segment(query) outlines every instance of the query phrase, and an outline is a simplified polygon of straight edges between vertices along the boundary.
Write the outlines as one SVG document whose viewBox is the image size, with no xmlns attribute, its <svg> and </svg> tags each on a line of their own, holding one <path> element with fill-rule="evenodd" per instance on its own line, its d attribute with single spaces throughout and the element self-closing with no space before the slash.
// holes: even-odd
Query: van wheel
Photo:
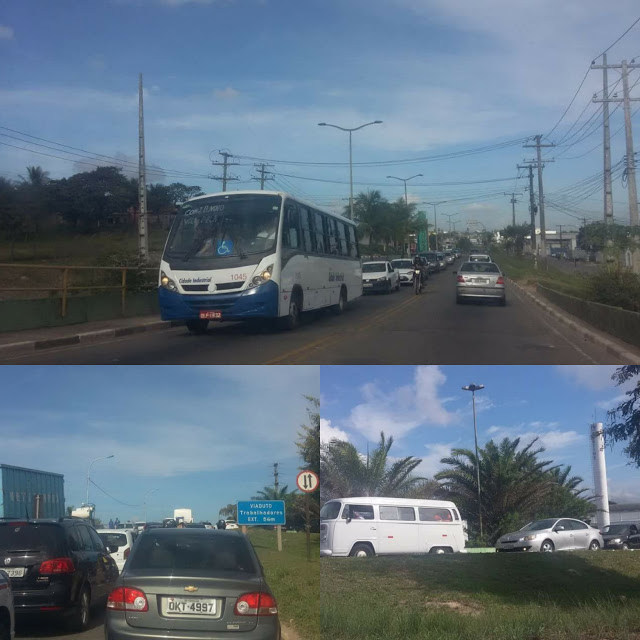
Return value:
<svg viewBox="0 0 640 640">
<path fill-rule="evenodd" d="M 355 544 L 350 553 L 350 557 L 371 557 L 375 554 L 372 549 L 369 545 L 361 543 Z"/>
<path fill-rule="evenodd" d="M 90 597 L 89 590 L 85 585 L 81 592 L 78 605 L 69 619 L 69 625 L 72 631 L 80 632 L 85 631 L 88 629 L 90 618 Z"/>
<path fill-rule="evenodd" d="M 445 554 L 446 552 L 447 551 L 443 548 L 439 547 L 434 547 L 436 548 L 432 548 L 430 551 L 431 554 Z"/>
<path fill-rule="evenodd" d="M 347 293 L 345 287 L 341 287 L 339 300 L 337 304 L 332 306 L 332 310 L 335 315 L 340 315 L 346 310 L 347 302 Z"/>
<path fill-rule="evenodd" d="M 209 322 L 208 320 L 195 319 L 186 321 L 186 326 L 189 332 L 196 335 L 201 335 L 206 333 Z"/>
<path fill-rule="evenodd" d="M 287 316 L 284 316 L 278 319 L 278 325 L 281 330 L 290 331 L 295 329 L 299 326 L 301 309 L 301 295 L 295 291 L 291 296 L 290 301 L 289 312 Z"/>
</svg>

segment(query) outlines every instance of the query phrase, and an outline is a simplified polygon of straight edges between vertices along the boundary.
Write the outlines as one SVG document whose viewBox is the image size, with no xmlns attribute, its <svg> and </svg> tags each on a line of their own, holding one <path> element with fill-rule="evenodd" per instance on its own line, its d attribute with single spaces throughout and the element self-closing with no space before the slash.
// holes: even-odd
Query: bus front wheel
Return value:
<svg viewBox="0 0 640 640">
<path fill-rule="evenodd" d="M 201 335 L 206 333 L 209 322 L 208 320 L 195 319 L 186 321 L 186 326 L 189 332 L 193 334 Z"/>
<path fill-rule="evenodd" d="M 300 322 L 301 302 L 301 298 L 300 294 L 295 293 L 290 297 L 289 314 L 278 319 L 279 328 L 283 330 L 293 330 L 298 327 Z"/>
</svg>

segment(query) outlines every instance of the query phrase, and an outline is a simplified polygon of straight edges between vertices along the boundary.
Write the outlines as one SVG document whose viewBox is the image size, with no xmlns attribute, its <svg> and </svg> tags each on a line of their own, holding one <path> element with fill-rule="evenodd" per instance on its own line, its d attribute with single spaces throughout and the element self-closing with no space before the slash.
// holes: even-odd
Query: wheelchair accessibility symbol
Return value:
<svg viewBox="0 0 640 640">
<path fill-rule="evenodd" d="M 233 252 L 233 242 L 230 240 L 219 240 L 217 243 L 216 253 L 221 256 L 228 255 Z"/>
</svg>

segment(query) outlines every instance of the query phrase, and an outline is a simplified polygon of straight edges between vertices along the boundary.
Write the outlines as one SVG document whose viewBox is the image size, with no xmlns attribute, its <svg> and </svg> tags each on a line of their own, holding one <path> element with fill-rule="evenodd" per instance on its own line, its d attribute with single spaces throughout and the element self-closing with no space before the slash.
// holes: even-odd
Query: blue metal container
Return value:
<svg viewBox="0 0 640 640">
<path fill-rule="evenodd" d="M 60 474 L 0 464 L 0 517 L 35 518 L 37 509 L 39 509 L 39 518 L 57 518 L 65 515 L 64 485 L 64 477 Z"/>
</svg>

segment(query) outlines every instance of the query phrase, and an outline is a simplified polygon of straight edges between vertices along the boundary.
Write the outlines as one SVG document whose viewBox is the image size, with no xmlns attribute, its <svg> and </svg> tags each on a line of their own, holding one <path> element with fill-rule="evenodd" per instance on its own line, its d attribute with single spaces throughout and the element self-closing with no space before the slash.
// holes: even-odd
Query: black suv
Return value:
<svg viewBox="0 0 640 640">
<path fill-rule="evenodd" d="M 88 628 L 91 608 L 94 604 L 105 601 L 119 575 L 118 568 L 96 531 L 85 521 L 75 518 L 61 518 L 57 520 L 33 519 L 0 519 L 0 566 L 11 576 L 16 616 L 27 616 L 31 618 L 37 615 L 65 618 L 73 630 L 80 631 Z"/>
<path fill-rule="evenodd" d="M 636 549 L 640 549 L 640 527 L 635 523 L 612 523 L 602 529 L 601 533 L 603 537 L 605 549 L 619 549 L 623 550 Z"/>
</svg>

